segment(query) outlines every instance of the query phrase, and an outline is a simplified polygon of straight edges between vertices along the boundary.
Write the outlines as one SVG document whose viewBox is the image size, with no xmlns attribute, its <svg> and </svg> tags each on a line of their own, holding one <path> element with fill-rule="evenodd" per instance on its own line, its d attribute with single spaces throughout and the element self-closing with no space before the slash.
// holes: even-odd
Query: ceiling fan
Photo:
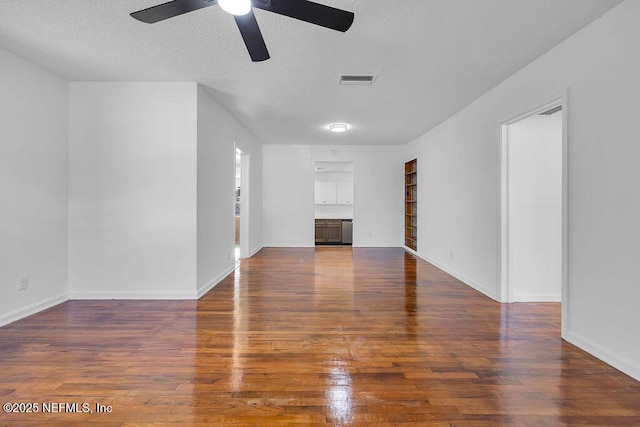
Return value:
<svg viewBox="0 0 640 427">
<path fill-rule="evenodd" d="M 269 54 L 253 11 L 253 7 L 272 12 L 338 31 L 345 32 L 351 27 L 354 19 L 354 13 L 305 0 L 175 0 L 129 14 L 134 18 L 144 23 L 154 23 L 200 9 L 219 4 L 222 9 L 233 15 L 244 41 L 253 62 L 263 61 L 271 58 Z"/>
</svg>

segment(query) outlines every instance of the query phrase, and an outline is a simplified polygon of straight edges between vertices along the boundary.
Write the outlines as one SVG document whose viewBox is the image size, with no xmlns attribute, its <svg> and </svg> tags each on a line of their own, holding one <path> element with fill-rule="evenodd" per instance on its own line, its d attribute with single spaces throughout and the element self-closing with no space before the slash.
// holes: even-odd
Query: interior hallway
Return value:
<svg viewBox="0 0 640 427">
<path fill-rule="evenodd" d="M 237 270 L 199 301 L 70 301 L 0 329 L 0 395 L 3 402 L 61 402 L 112 405 L 112 414 L 63 413 L 1 414 L 1 425 L 115 425 L 143 423 L 169 425 L 273 425 L 277 424 L 386 425 L 393 423 L 452 426 L 599 424 L 604 425 L 640 425 L 640 383 L 560 339 L 559 303 L 501 305 L 401 249 L 326 247 L 295 249 L 264 249 L 251 259 L 242 259 Z"/>
</svg>

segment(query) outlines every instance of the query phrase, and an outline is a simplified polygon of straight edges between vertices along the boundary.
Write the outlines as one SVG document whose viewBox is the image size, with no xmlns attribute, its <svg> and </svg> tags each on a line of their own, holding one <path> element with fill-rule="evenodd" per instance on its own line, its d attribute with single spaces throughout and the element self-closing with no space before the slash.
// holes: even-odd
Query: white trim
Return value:
<svg viewBox="0 0 640 427">
<path fill-rule="evenodd" d="M 508 123 L 503 121 L 500 125 L 501 143 L 501 160 L 500 179 L 500 200 L 499 237 L 500 255 L 498 276 L 500 279 L 500 296 L 499 300 L 502 304 L 511 302 L 507 284 L 508 280 L 508 263 L 509 259 L 508 242 L 508 220 L 509 216 L 508 201 L 508 189 L 509 185 L 508 178 L 508 157 L 509 153 L 508 134 Z"/>
<path fill-rule="evenodd" d="M 65 293 L 34 303 L 10 312 L 0 317 L 0 327 L 1 327 L 14 322 L 38 313 L 65 302 L 69 300 L 69 296 Z"/>
<path fill-rule="evenodd" d="M 235 263 L 230 265 L 227 269 L 213 279 L 209 281 L 206 285 L 198 289 L 197 298 L 199 299 L 216 286 L 230 274 L 235 270 Z"/>
<path fill-rule="evenodd" d="M 252 250 L 249 256 L 249 258 L 254 256 L 256 254 L 264 248 L 262 247 L 264 246 L 260 245 L 259 246 Z"/>
<path fill-rule="evenodd" d="M 235 153 L 240 152 L 241 186 L 240 201 L 240 239 L 239 243 L 240 251 L 240 259 L 246 258 L 250 257 L 249 253 L 250 239 L 250 220 L 251 208 L 250 204 L 251 196 L 251 154 L 245 151 L 235 143 Z M 234 172 L 236 170 L 234 166 Z"/>
<path fill-rule="evenodd" d="M 302 244 L 298 242 L 294 242 L 296 243 L 288 243 L 264 244 L 264 247 L 267 248 L 271 247 L 274 248 L 314 248 L 316 244 Z"/>
<path fill-rule="evenodd" d="M 494 290 L 487 288 L 476 283 L 464 277 L 464 276 L 453 270 L 440 264 L 433 260 L 420 253 L 417 253 L 417 256 L 435 266 L 450 275 L 462 282 L 464 284 L 474 289 L 492 299 L 499 302 L 498 296 Z"/>
<path fill-rule="evenodd" d="M 396 244 L 390 243 L 383 243 L 375 244 L 377 243 L 372 244 L 371 243 L 367 244 L 352 244 L 351 246 L 354 248 L 394 248 L 403 247 Z M 332 246 L 330 245 L 319 245 L 322 246 Z"/>
<path fill-rule="evenodd" d="M 404 247 L 403 245 L 403 249 L 408 252 L 415 256 L 421 257 L 420 256 L 417 251 L 414 250 L 405 245 Z"/>
<path fill-rule="evenodd" d="M 569 127 L 569 90 L 568 88 L 563 92 L 562 99 L 562 158 L 562 250 L 562 268 L 561 279 L 562 283 L 561 308 L 561 336 L 565 336 L 568 331 L 570 294 L 569 293 L 569 225 L 569 199 L 570 195 L 569 190 L 569 135 L 568 131 Z"/>
<path fill-rule="evenodd" d="M 635 362 L 619 356 L 608 351 L 592 341 L 574 332 L 569 331 L 564 338 L 568 342 L 576 346 L 613 367 L 639 381 L 640 381 L 640 366 L 637 361 Z M 633 340 L 632 336 L 627 339 Z"/>
<path fill-rule="evenodd" d="M 562 297 L 561 293 L 557 293 L 547 294 L 546 293 L 540 294 L 516 293 L 513 296 L 514 301 L 521 302 L 528 302 L 526 303 L 533 302 L 561 302 L 561 297 Z"/>
<path fill-rule="evenodd" d="M 507 199 L 508 181 L 507 172 L 508 140 L 507 129 L 509 125 L 558 105 L 562 105 L 562 237 L 562 259 L 561 294 L 560 298 L 561 304 L 561 336 L 565 336 L 568 328 L 569 308 L 569 291 L 568 280 L 569 274 L 568 255 L 569 251 L 568 234 L 569 185 L 568 180 L 569 173 L 568 132 L 569 89 L 565 88 L 562 92 L 548 97 L 551 101 L 543 103 L 539 103 L 524 111 L 500 121 L 498 125 L 501 139 L 500 204 L 499 233 L 498 240 L 500 247 L 500 257 L 497 274 L 500 279 L 500 293 L 498 301 L 505 303 L 513 302 L 513 295 L 510 295 L 508 284 L 508 214 Z"/>
<path fill-rule="evenodd" d="M 128 291 L 118 291 L 96 292 L 91 291 L 87 292 L 79 291 L 81 292 L 71 292 L 69 296 L 69 300 L 192 300 L 196 299 L 196 292 L 180 292 Z"/>
</svg>

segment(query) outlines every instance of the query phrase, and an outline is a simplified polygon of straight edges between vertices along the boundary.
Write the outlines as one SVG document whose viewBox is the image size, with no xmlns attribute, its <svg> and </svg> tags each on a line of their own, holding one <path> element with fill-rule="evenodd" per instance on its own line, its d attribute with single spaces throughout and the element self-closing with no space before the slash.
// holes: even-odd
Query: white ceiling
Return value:
<svg viewBox="0 0 640 427">
<path fill-rule="evenodd" d="M 138 22 L 129 16 L 130 12 L 160 4 L 164 0 L 0 0 L 0 46 L 43 66 L 70 80 L 167 81 L 196 81 L 208 87 L 211 94 L 265 143 L 302 144 L 403 144 L 432 128 L 509 76 L 620 2 L 610 0 L 316 0 L 321 3 L 355 12 L 355 22 L 347 33 L 336 32 L 261 10 L 255 11 L 272 59 L 261 63 L 251 63 L 233 18 L 216 5 L 151 25 Z M 370 87 L 346 87 L 337 85 L 340 74 L 378 74 L 375 85 Z M 346 134 L 332 134 L 323 127 L 333 122 L 349 123 L 352 127 Z"/>
</svg>

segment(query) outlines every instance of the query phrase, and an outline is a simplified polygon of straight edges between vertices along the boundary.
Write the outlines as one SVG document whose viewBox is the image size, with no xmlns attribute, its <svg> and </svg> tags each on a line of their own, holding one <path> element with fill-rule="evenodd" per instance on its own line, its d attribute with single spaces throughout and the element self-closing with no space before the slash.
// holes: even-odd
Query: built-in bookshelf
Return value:
<svg viewBox="0 0 640 427">
<path fill-rule="evenodd" d="M 405 245 L 413 250 L 417 250 L 417 159 L 405 163 Z"/>
</svg>

